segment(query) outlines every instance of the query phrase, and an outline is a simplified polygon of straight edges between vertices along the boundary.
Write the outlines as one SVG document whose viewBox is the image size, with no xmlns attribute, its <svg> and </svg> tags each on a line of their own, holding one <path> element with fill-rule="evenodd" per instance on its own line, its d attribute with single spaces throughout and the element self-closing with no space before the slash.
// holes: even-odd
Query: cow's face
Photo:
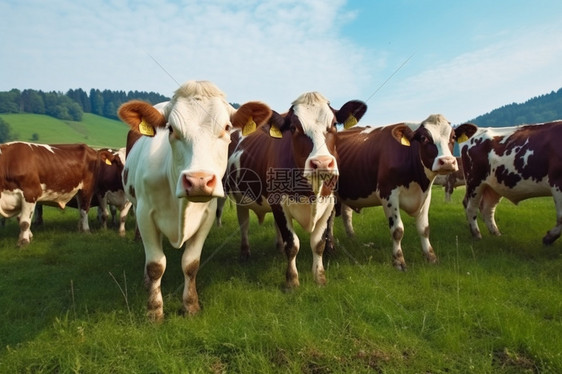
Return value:
<svg viewBox="0 0 562 374">
<path fill-rule="evenodd" d="M 336 138 L 337 134 L 336 123 L 351 122 L 356 124 L 366 111 L 366 105 L 358 101 L 351 101 L 345 104 L 340 110 L 336 110 L 331 107 L 327 99 L 317 92 L 310 92 L 302 95 L 293 102 L 290 111 L 286 114 L 283 127 L 291 132 L 293 157 L 299 167 L 305 170 L 303 174 L 317 193 L 322 184 L 330 189 L 334 187 L 339 173 L 336 158 Z"/>
<path fill-rule="evenodd" d="M 177 185 L 175 193 L 178 198 L 186 198 L 192 201 L 206 201 L 214 197 L 224 197 L 224 192 L 221 180 L 226 170 L 231 130 L 235 127 L 242 128 L 249 122 L 255 123 L 254 127 L 264 123 L 271 116 L 271 111 L 267 105 L 255 102 L 246 103 L 236 110 L 224 99 L 224 95 L 212 84 L 203 90 L 192 87 L 188 83 L 177 90 L 172 100 L 158 110 L 152 107 L 143 106 L 142 110 L 137 110 L 138 115 L 129 121 L 131 110 L 124 105 L 119 111 L 120 117 L 134 129 L 144 133 L 142 122 L 159 129 L 154 137 L 166 137 L 170 147 L 169 164 L 169 173 L 170 183 Z M 152 135 L 149 129 L 147 136 Z"/>
<path fill-rule="evenodd" d="M 393 134 L 403 145 L 409 146 L 411 140 L 419 144 L 420 157 L 422 162 L 425 167 L 432 172 L 440 174 L 446 174 L 452 172 L 457 171 L 458 167 L 456 159 L 453 155 L 453 149 L 455 138 L 455 134 L 451 125 L 441 114 L 431 115 L 418 126 L 413 132 L 404 125 L 397 127 Z"/>
</svg>

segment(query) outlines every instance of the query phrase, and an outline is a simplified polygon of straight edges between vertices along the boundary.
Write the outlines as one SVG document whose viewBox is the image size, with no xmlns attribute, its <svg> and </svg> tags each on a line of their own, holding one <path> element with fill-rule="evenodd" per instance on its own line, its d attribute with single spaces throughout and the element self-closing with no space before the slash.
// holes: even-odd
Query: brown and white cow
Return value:
<svg viewBox="0 0 562 374">
<path fill-rule="evenodd" d="M 274 112 L 268 124 L 252 134 L 242 137 L 235 151 L 229 159 L 227 186 L 229 192 L 237 201 L 237 212 L 242 235 L 241 252 L 242 256 L 250 256 L 248 237 L 249 209 L 253 210 L 261 221 L 267 212 L 272 211 L 278 231 L 278 238 L 281 238 L 288 261 L 286 276 L 286 284 L 289 289 L 299 285 L 296 257 L 301 245 L 293 227 L 293 220 L 297 221 L 305 231 L 310 232 L 310 244 L 313 255 L 313 264 L 312 269 L 315 281 L 323 285 L 326 281 L 322 258 L 325 246 L 324 233 L 334 205 L 333 192 L 339 172 L 336 150 L 336 123 L 346 123 L 353 125 L 362 117 L 366 110 L 366 105 L 359 101 L 349 101 L 338 110 L 333 109 L 326 98 L 317 92 L 309 92 L 301 95 L 295 100 L 287 113 L 282 116 Z"/>
<path fill-rule="evenodd" d="M 107 224 L 110 212 L 112 216 L 112 224 L 115 220 L 115 208 L 119 209 L 119 227 L 118 231 L 120 236 L 125 236 L 125 225 L 128 214 L 132 204 L 125 195 L 122 180 L 122 174 L 125 162 L 125 147 L 118 150 L 106 149 L 102 149 L 110 152 L 114 155 L 115 160 L 110 168 L 106 168 L 99 179 L 104 182 L 105 188 L 99 191 L 96 196 L 99 203 L 98 212 L 98 218 L 103 228 L 107 228 Z"/>
<path fill-rule="evenodd" d="M 48 145 L 20 142 L 13 142 L 0 145 L 0 215 L 7 217 L 19 216 L 20 231 L 18 246 L 28 245 L 33 237 L 30 227 L 36 203 L 44 203 L 64 208 L 71 199 L 76 196 L 80 213 L 79 230 L 89 232 L 88 213 L 93 196 L 107 187 L 100 179 L 105 169 L 110 167 L 115 158 L 109 151 L 97 151 L 84 144 L 64 144 Z"/>
<path fill-rule="evenodd" d="M 123 104 L 118 112 L 120 118 L 130 126 L 132 131 L 145 134 L 132 145 L 128 144 L 128 153 L 123 174 L 123 182 L 127 196 L 134 206 L 138 226 L 145 250 L 145 281 L 149 291 L 148 304 L 148 316 L 154 320 L 161 320 L 164 315 L 161 288 L 161 279 L 166 268 L 166 259 L 162 245 L 163 237 L 167 237 L 172 247 L 179 248 L 185 244 L 181 265 L 185 280 L 183 295 L 183 307 L 188 314 L 197 313 L 200 309 L 196 287 L 196 279 L 202 248 L 213 223 L 218 197 L 225 196 L 221 181 L 226 169 L 228 156 L 227 151 L 230 140 L 230 132 L 233 127 L 258 126 L 267 121 L 272 112 L 267 105 L 257 102 L 246 103 L 236 110 L 226 101 L 224 93 L 208 81 L 189 81 L 178 88 L 171 101 L 154 106 L 144 102 L 134 101 Z"/>
<path fill-rule="evenodd" d="M 559 141 L 562 140 L 562 120 L 540 124 L 495 128 L 480 128 L 473 124 L 463 124 L 455 129 L 461 150 L 461 155 L 466 177 L 466 192 L 463 202 L 472 237 L 482 238 L 477 221 L 478 208 L 490 233 L 494 235 L 501 235 L 495 220 L 495 209 L 503 196 L 515 204 L 529 198 L 543 196 L 553 196 L 557 214 L 556 225 L 545 234 L 543 244 L 551 244 L 560 236 L 562 228 L 562 148 Z"/>
<path fill-rule="evenodd" d="M 456 157 L 457 160 L 458 170 L 444 175 L 438 175 L 435 180 L 434 184 L 443 186 L 445 191 L 445 201 L 451 201 L 451 196 L 455 188 L 466 184 L 464 176 L 464 169 L 462 165 L 461 157 Z"/>
<path fill-rule="evenodd" d="M 405 270 L 406 266 L 401 245 L 404 227 L 399 210 L 403 210 L 411 216 L 415 217 L 416 227 L 421 240 L 422 249 L 428 261 L 434 263 L 437 259 L 429 239 L 429 223 L 428 214 L 431 198 L 431 187 L 437 175 L 453 172 L 458 169 L 456 160 L 452 153 L 454 142 L 454 134 L 452 126 L 442 115 L 436 114 L 417 124 L 398 124 L 381 127 L 357 127 L 338 133 L 337 149 L 339 157 L 340 177 L 336 194 L 340 202 L 355 210 L 372 206 L 382 206 L 388 222 L 393 244 L 393 265 L 400 270 Z M 352 230 L 350 213 L 347 209 L 348 214 L 343 216 L 347 231 Z"/>
</svg>

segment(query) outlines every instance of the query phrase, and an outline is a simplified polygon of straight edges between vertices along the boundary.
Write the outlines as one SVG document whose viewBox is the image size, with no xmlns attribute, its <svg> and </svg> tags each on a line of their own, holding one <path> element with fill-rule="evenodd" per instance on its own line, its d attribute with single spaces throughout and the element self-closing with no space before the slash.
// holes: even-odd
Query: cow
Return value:
<svg viewBox="0 0 562 374">
<path fill-rule="evenodd" d="M 98 210 L 98 218 L 103 228 L 107 228 L 107 224 L 110 211 L 112 216 L 112 223 L 115 223 L 115 208 L 119 209 L 119 227 L 118 231 L 120 236 L 125 236 L 125 225 L 127 216 L 132 204 L 126 197 L 123 187 L 122 178 L 122 173 L 125 162 L 125 147 L 116 150 L 108 149 L 102 149 L 107 151 L 112 152 L 115 157 L 116 162 L 113 163 L 114 167 L 110 168 L 106 168 L 100 179 L 104 181 L 106 188 L 100 191 L 96 196 L 99 203 Z M 106 193 L 101 194 L 102 191 Z"/>
<path fill-rule="evenodd" d="M 336 196 L 339 203 L 350 208 L 342 209 L 342 217 L 348 233 L 353 231 L 351 221 L 351 209 L 358 211 L 364 207 L 381 206 L 387 218 L 393 245 L 393 266 L 400 270 L 407 270 L 401 245 L 401 241 L 404 234 L 404 227 L 400 212 L 402 210 L 414 217 L 422 248 L 426 258 L 431 263 L 436 263 L 437 259 L 429 239 L 429 222 L 428 215 L 431 198 L 431 188 L 436 176 L 458 170 L 456 158 L 452 154 L 455 134 L 452 127 L 443 115 L 433 114 L 420 123 L 402 123 L 380 127 L 356 127 L 340 132 L 337 138 L 337 148 L 339 157 L 340 175 Z"/>
<path fill-rule="evenodd" d="M 104 170 L 110 167 L 115 159 L 114 155 L 106 151 L 97 151 L 84 144 L 58 144 L 48 145 L 23 142 L 13 142 L 0 145 L 0 215 L 7 218 L 15 216 L 19 218 L 20 233 L 17 244 L 21 247 L 29 244 L 33 236 L 30 227 L 36 205 L 38 203 L 59 206 L 62 210 L 75 195 L 80 213 L 79 230 L 89 233 L 88 213 L 93 196 L 97 193 L 103 191 L 107 187 L 99 180 Z"/>
<path fill-rule="evenodd" d="M 439 175 L 435 178 L 434 184 L 443 186 L 445 191 L 445 201 L 450 202 L 452 193 L 454 192 L 454 188 L 461 186 L 466 184 L 464 176 L 464 169 L 462 165 L 461 157 L 456 157 L 457 160 L 458 170 L 450 173 L 449 174 Z"/>
<path fill-rule="evenodd" d="M 250 253 L 248 238 L 249 210 L 254 211 L 262 223 L 265 213 L 272 212 L 278 232 L 278 243 L 282 243 L 288 262 L 286 273 L 286 288 L 291 289 L 299 286 L 296 258 L 300 245 L 299 239 L 293 228 L 293 220 L 297 221 L 304 230 L 310 233 L 310 244 L 313 256 L 312 270 L 315 282 L 320 285 L 326 284 L 326 280 L 322 257 L 325 247 L 324 233 L 334 205 L 333 192 L 338 176 L 337 152 L 335 148 L 337 132 L 336 124 L 345 122 L 349 127 L 359 121 L 367 109 L 366 104 L 360 101 L 349 101 L 338 110 L 332 108 L 326 98 L 318 92 L 308 92 L 299 96 L 292 104 L 288 112 L 282 115 L 274 111 L 268 124 L 247 136 L 243 133 L 236 149 L 229 159 L 227 178 L 228 191 L 237 203 L 237 213 L 241 231 L 241 257 L 248 257 Z"/>
<path fill-rule="evenodd" d="M 562 148 L 558 142 L 562 137 L 562 120 L 551 122 L 511 127 L 491 128 L 479 127 L 475 124 L 467 123 L 458 126 L 455 130 L 461 151 L 461 155 L 466 177 L 466 190 L 463 203 L 471 234 L 479 240 L 482 236 L 477 223 L 477 214 L 479 210 L 491 235 L 501 235 L 495 220 L 495 209 L 503 196 L 515 204 L 531 197 L 552 196 L 556 207 L 556 225 L 546 233 L 542 240 L 545 245 L 551 244 L 561 235 L 562 226 Z"/>
<path fill-rule="evenodd" d="M 224 93 L 213 83 L 206 81 L 188 81 L 178 88 L 170 101 L 153 106 L 143 101 L 131 101 L 124 104 L 118 110 L 119 117 L 130 126 L 132 132 L 143 135 L 142 137 L 128 136 L 128 140 L 136 140 L 133 145 L 127 144 L 128 153 L 123 174 L 123 183 L 127 197 L 133 204 L 145 254 L 145 283 L 148 289 L 147 314 L 150 320 L 161 321 L 164 316 L 161 280 L 166 268 L 166 259 L 162 245 L 163 237 L 167 238 L 173 247 L 180 248 L 185 244 L 181 265 L 184 275 L 183 307 L 186 314 L 195 315 L 200 309 L 196 285 L 196 277 L 199 267 L 201 251 L 214 220 L 218 197 L 224 197 L 224 190 L 221 181 L 227 166 L 227 152 L 232 128 L 250 128 L 259 126 L 266 122 L 271 114 L 271 108 L 260 102 L 249 102 L 236 109 L 227 102 Z"/>
</svg>

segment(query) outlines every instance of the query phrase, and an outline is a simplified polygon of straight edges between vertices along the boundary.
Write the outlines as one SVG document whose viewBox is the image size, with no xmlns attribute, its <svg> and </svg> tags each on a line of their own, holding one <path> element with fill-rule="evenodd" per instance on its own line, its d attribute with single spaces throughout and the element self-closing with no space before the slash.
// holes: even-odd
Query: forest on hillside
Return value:
<svg viewBox="0 0 562 374">
<path fill-rule="evenodd" d="M 128 91 L 130 92 L 93 89 L 88 93 L 81 89 L 70 89 L 65 93 L 52 91 L 44 92 L 40 90 L 26 89 L 22 91 L 15 89 L 8 91 L 0 92 L 0 113 L 22 113 L 45 114 L 62 120 L 81 121 L 84 113 L 90 113 L 113 119 L 118 119 L 117 110 L 122 103 L 134 99 L 144 100 L 153 104 L 169 100 L 169 98 L 154 92 Z"/>
<path fill-rule="evenodd" d="M 477 117 L 469 121 L 482 127 L 498 127 L 513 126 L 523 124 L 532 124 L 545 122 L 562 119 L 562 87 L 558 91 L 532 98 L 523 103 L 518 104 L 514 103 L 503 106 L 483 115 Z"/>
</svg>

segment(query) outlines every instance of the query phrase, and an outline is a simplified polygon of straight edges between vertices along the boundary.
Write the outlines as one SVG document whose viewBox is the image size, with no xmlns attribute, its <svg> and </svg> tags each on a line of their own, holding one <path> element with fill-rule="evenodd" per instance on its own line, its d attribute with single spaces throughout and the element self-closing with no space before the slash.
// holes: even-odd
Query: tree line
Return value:
<svg viewBox="0 0 562 374">
<path fill-rule="evenodd" d="M 481 127 L 498 127 L 513 126 L 523 124 L 532 124 L 552 121 L 562 119 L 562 87 L 557 91 L 552 91 L 548 94 L 538 96 L 530 99 L 523 103 L 518 104 L 514 103 L 503 106 L 483 115 L 477 117 L 469 121 Z"/>
<path fill-rule="evenodd" d="M 8 91 L 0 92 L 0 113 L 24 113 L 45 114 L 62 120 L 81 121 L 84 113 L 90 113 L 113 119 L 118 119 L 117 110 L 122 103 L 134 99 L 140 99 L 154 104 L 170 99 L 162 95 L 154 92 L 132 91 L 118 91 L 91 89 L 88 95 L 83 89 L 70 89 L 65 93 L 52 91 L 44 92 L 40 90 L 26 89 L 22 91 L 15 89 Z"/>
</svg>

